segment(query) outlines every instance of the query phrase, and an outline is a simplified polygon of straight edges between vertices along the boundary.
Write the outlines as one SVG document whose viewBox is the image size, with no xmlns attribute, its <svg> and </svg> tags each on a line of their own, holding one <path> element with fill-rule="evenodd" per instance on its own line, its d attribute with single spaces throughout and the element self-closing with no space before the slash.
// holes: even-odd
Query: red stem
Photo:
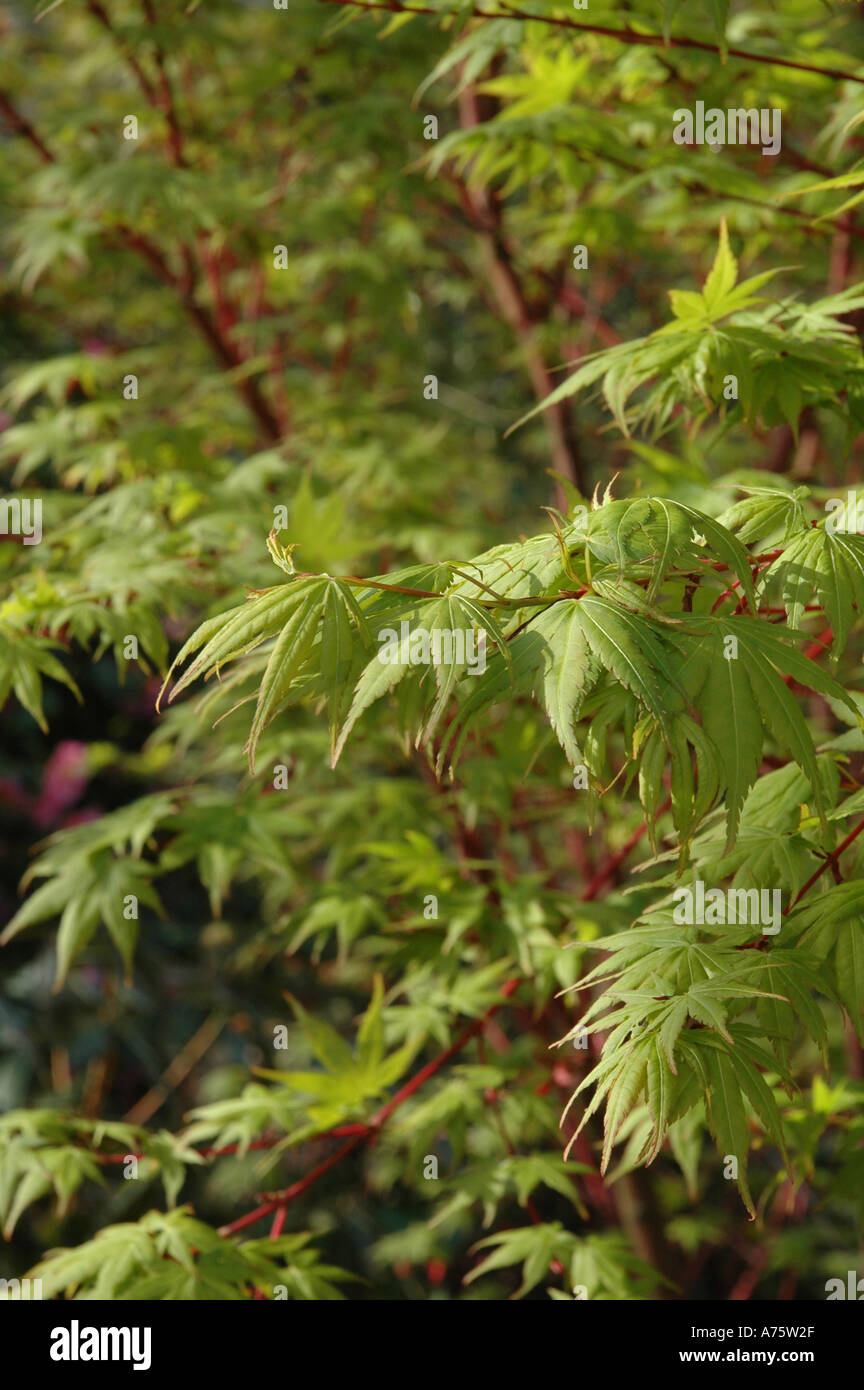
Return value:
<svg viewBox="0 0 864 1390">
<path fill-rule="evenodd" d="M 376 1132 L 396 1109 L 467 1044 L 477 1034 L 482 1031 L 487 1022 L 501 1007 L 504 1000 L 512 995 L 522 981 L 520 977 L 514 977 L 501 988 L 502 998 L 489 1008 L 484 1015 L 466 1028 L 452 1044 L 424 1067 L 363 1125 L 357 1127 L 357 1132 L 336 1152 L 287 1189 L 274 1194 L 261 1206 L 219 1229 L 221 1235 L 228 1236 L 248 1227 L 280 1207 L 284 1207 L 314 1184 L 318 1179 L 361 1145 Z"/>
<path fill-rule="evenodd" d="M 666 48 L 685 48 L 719 55 L 721 50 L 718 45 L 685 37 L 667 39 L 660 35 L 640 33 L 630 29 L 618 29 L 575 21 L 565 18 L 527 12 L 510 6 L 498 10 L 472 8 L 461 11 L 467 17 L 483 20 L 507 19 L 548 24 L 573 31 L 596 34 L 630 45 Z M 730 56 L 752 62 L 792 69 L 864 84 L 864 76 L 843 70 L 812 65 L 728 46 L 725 51 Z M 362 10 L 383 11 L 399 14 L 418 14 L 445 17 L 444 12 L 429 6 L 400 4 L 399 0 L 320 0 L 324 3 L 353 6 Z"/>
<path fill-rule="evenodd" d="M 581 896 L 582 901 L 591 901 L 633 849 L 645 833 L 647 829 L 647 821 L 643 821 L 641 825 L 630 836 L 622 849 L 611 856 L 605 865 L 591 881 L 585 891 Z M 656 812 L 655 821 L 671 806 L 671 802 L 668 798 Z"/>
<path fill-rule="evenodd" d="M 799 901 L 828 868 L 836 864 L 840 856 L 845 850 L 864 830 L 864 820 L 862 820 L 844 839 L 836 849 L 826 856 L 819 868 L 815 871 L 799 891 L 794 900 L 785 911 L 788 913 Z"/>
</svg>

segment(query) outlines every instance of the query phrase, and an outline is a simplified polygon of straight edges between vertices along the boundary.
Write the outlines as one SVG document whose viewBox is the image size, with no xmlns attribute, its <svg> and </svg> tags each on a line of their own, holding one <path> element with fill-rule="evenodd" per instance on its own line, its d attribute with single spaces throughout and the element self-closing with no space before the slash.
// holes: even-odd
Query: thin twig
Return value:
<svg viewBox="0 0 864 1390">
<path fill-rule="evenodd" d="M 496 10 L 461 7 L 450 12 L 428 6 L 404 5 L 398 0 L 320 0 L 320 2 L 372 11 L 384 11 L 399 14 L 414 14 L 448 18 L 454 15 L 481 20 L 512 19 L 545 24 L 573 31 L 599 35 L 629 45 L 667 48 L 680 48 L 722 55 L 720 45 L 684 37 L 665 37 L 661 35 L 640 33 L 630 29 L 618 29 L 520 10 L 514 6 Z M 864 75 L 846 70 L 815 65 L 728 46 L 725 50 L 727 56 L 758 63 L 864 84 Z"/>
</svg>

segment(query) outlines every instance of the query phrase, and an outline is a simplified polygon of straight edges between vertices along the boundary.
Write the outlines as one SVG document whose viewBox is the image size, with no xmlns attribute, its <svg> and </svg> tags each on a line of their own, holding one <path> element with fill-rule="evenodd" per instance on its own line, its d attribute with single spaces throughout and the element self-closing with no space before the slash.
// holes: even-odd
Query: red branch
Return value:
<svg viewBox="0 0 864 1390">
<path fill-rule="evenodd" d="M 604 866 L 591 881 L 585 891 L 581 896 L 581 900 L 586 902 L 592 900 L 625 859 L 640 840 L 647 830 L 647 821 L 643 821 L 639 827 L 631 835 L 621 850 L 612 855 Z M 668 798 L 656 812 L 655 821 L 671 806 L 671 802 Z"/>
<path fill-rule="evenodd" d="M 802 898 L 829 867 L 835 866 L 840 857 L 845 850 L 864 830 L 864 820 L 862 820 L 843 840 L 835 850 L 826 855 L 821 865 L 811 876 L 799 891 L 793 901 L 786 910 L 787 914 Z"/>
<path fill-rule="evenodd" d="M 804 649 L 803 655 L 810 659 L 815 659 L 827 650 L 833 639 L 833 629 L 829 626 L 813 641 Z M 794 677 L 787 674 L 781 678 L 788 685 L 792 684 Z"/>
<path fill-rule="evenodd" d="M 180 246 L 185 261 L 183 275 L 175 273 L 161 249 L 145 235 L 124 224 L 119 224 L 107 233 L 106 239 L 134 252 L 147 264 L 159 280 L 176 295 L 183 311 L 202 334 L 222 367 L 229 371 L 243 365 L 245 359 L 224 334 L 208 309 L 194 298 L 195 270 L 188 247 Z M 258 424 L 264 438 L 270 443 L 278 443 L 284 432 L 269 402 L 254 379 L 247 377 L 236 382 L 235 387 Z M 44 163 L 56 164 L 56 157 L 31 125 L 19 112 L 7 93 L 0 91 L 0 114 L 4 115 L 14 133 L 25 138 L 38 153 Z M 100 7 L 96 3 L 90 7 L 95 14 Z"/>
<path fill-rule="evenodd" d="M 54 162 L 54 156 L 29 121 L 18 111 L 5 92 L 0 91 L 0 111 L 4 115 L 14 134 L 18 135 L 26 139 L 37 151 L 44 163 Z"/>
<path fill-rule="evenodd" d="M 667 39 L 661 35 L 640 33 L 630 29 L 618 29 L 575 21 L 570 19 L 533 13 L 510 7 L 500 9 L 462 8 L 451 13 L 481 20 L 512 19 L 545 24 L 574 31 L 600 35 L 628 45 L 688 49 L 720 55 L 721 49 L 719 45 L 684 37 Z M 751 62 L 791 69 L 864 84 L 864 76 L 845 70 L 813 65 L 733 47 L 724 49 L 728 56 Z M 427 6 L 416 5 L 406 6 L 398 0 L 321 0 L 321 2 L 355 7 L 362 10 L 381 11 L 403 14 L 431 15 L 440 18 L 452 18 L 449 12 Z"/>
<path fill-rule="evenodd" d="M 274 1194 L 261 1206 L 219 1229 L 220 1235 L 229 1236 L 249 1226 L 300 1196 L 322 1176 L 375 1134 L 397 1108 L 435 1074 L 475 1036 L 482 1031 L 488 1021 L 500 1008 L 504 1000 L 512 995 L 522 981 L 520 976 L 508 981 L 501 989 L 502 998 L 489 1008 L 483 1016 L 470 1024 L 451 1045 L 422 1068 L 337 1151 L 287 1189 Z"/>
<path fill-rule="evenodd" d="M 287 1189 L 267 1196 L 267 1200 L 257 1208 L 218 1230 L 222 1236 L 231 1236 L 285 1206 L 311 1187 L 322 1176 L 377 1133 L 392 1113 L 465 1047 L 470 1040 L 482 1032 L 487 1023 L 500 1008 L 504 999 L 509 998 L 523 981 L 523 977 L 513 977 L 501 989 L 503 999 L 497 1002 L 480 1018 L 468 1025 L 452 1044 L 423 1067 L 365 1124 L 341 1127 L 319 1137 L 334 1137 L 338 1134 L 352 1133 L 348 1142 L 327 1159 Z M 591 901 L 647 831 L 647 822 L 643 821 L 620 850 L 610 857 L 606 864 L 590 882 L 581 896 L 582 901 Z M 668 799 L 657 811 L 655 819 L 664 813 L 671 803 Z"/>
</svg>

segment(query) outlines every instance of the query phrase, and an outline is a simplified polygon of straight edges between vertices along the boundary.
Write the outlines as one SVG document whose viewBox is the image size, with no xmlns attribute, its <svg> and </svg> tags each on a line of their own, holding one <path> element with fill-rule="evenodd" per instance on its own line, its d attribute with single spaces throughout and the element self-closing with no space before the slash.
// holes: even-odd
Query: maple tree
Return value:
<svg viewBox="0 0 864 1390">
<path fill-rule="evenodd" d="M 7 838 L 0 1090 L 0 1270 L 41 1279 L 45 1297 L 168 1300 L 391 1298 L 823 1298 L 826 1278 L 849 1268 L 861 1217 L 864 965 L 861 448 L 860 110 L 864 38 L 857 6 L 698 4 L 607 5 L 297 0 L 290 6 L 67 0 L 62 5 L 1 7 L 5 229 L 2 463 L 10 497 L 41 501 L 40 542 L 8 528 L 1 547 L 0 687 L 9 734 L 0 787 Z M 782 112 L 781 149 L 677 143 L 673 116 L 699 99 L 715 108 Z"/>
</svg>

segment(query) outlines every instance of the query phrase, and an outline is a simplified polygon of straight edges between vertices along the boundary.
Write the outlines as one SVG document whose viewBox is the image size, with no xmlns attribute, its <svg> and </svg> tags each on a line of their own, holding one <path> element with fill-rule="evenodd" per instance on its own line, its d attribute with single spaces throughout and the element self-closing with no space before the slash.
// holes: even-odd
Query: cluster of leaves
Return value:
<svg viewBox="0 0 864 1390">
<path fill-rule="evenodd" d="M 696 427 L 720 411 L 728 429 L 734 412 L 750 426 L 769 426 L 786 421 L 797 438 L 800 415 L 810 406 L 833 411 L 844 425 L 847 445 L 864 426 L 864 357 L 855 327 L 843 318 L 864 307 L 864 284 L 801 306 L 793 297 L 771 299 L 756 293 L 781 271 L 771 269 L 738 283 L 738 264 L 731 251 L 724 220 L 716 258 L 700 292 L 677 289 L 669 291 L 673 319 L 644 338 L 631 340 L 588 356 L 532 414 L 599 384 L 605 403 L 624 436 L 637 429 L 658 439 L 672 428 L 676 413 L 684 407 Z"/>
<path fill-rule="evenodd" d="M 186 1164 L 203 1162 L 198 1153 L 168 1131 L 154 1134 L 142 1128 L 117 1122 L 95 1121 L 61 1114 L 55 1110 L 20 1110 L 6 1113 L 0 1121 L 2 1148 L 0 1155 L 0 1218 L 5 1238 L 10 1239 L 20 1218 L 29 1206 L 51 1192 L 56 1199 L 58 1215 L 64 1216 L 74 1195 L 85 1181 L 104 1182 L 100 1164 L 106 1157 L 113 1162 L 139 1161 L 145 1177 L 160 1174 L 168 1206 L 173 1206 L 184 1182 Z"/>
<path fill-rule="evenodd" d="M 295 578 L 200 626 L 177 655 L 175 667 L 194 655 L 171 695 L 243 658 L 223 689 L 231 690 L 262 672 L 247 746 L 251 767 L 262 730 L 298 696 L 307 695 L 328 709 L 334 765 L 359 717 L 375 702 L 396 689 L 398 716 L 415 747 L 436 746 L 439 773 L 448 762 L 452 773 L 465 738 L 498 703 L 535 693 L 572 767 L 586 764 L 596 785 L 603 779 L 607 737 L 616 728 L 624 729 L 630 778 L 638 769 L 640 797 L 651 822 L 661 801 L 662 775 L 669 763 L 672 809 L 683 846 L 720 794 L 725 794 L 731 846 L 744 797 L 756 779 L 769 738 L 810 777 L 816 808 L 827 830 L 811 734 L 788 684 L 790 680 L 858 711 L 850 694 L 800 653 L 799 623 L 807 598 L 817 594 L 841 641 L 859 612 L 864 541 L 858 536 L 834 536 L 806 521 L 799 500 L 776 494 L 799 519 L 763 580 L 781 585 L 791 626 L 781 631 L 756 617 L 759 603 L 751 569 L 761 567 L 723 524 L 674 499 L 607 500 L 551 535 L 497 548 L 466 562 L 416 568 L 349 584 L 328 576 Z M 466 671 L 466 635 L 480 630 L 496 645 L 482 674 Z M 425 662 L 418 659 L 417 636 L 437 630 L 463 635 Z M 398 624 L 402 634 L 397 651 L 384 661 L 382 644 Z M 443 735 L 440 727 L 453 697 L 460 702 Z M 583 717 L 588 721 L 583 753 L 574 728 Z M 693 778 L 690 747 L 695 751 L 699 779 Z M 741 508 L 732 508 L 729 519 L 741 525 Z M 768 500 L 776 524 L 777 503 Z"/>
<path fill-rule="evenodd" d="M 152 1211 L 136 1222 L 104 1227 L 93 1239 L 74 1249 L 53 1252 L 32 1270 L 31 1278 L 41 1280 L 43 1297 L 54 1298 L 61 1294 L 68 1298 L 103 1301 L 143 1300 L 166 1301 L 243 1301 L 256 1293 L 262 1297 L 306 1301 L 338 1301 L 344 1297 L 338 1285 L 351 1277 L 345 1272 L 322 1263 L 307 1234 L 294 1234 L 273 1239 L 228 1240 L 180 1206 L 166 1213 Z"/>
</svg>

